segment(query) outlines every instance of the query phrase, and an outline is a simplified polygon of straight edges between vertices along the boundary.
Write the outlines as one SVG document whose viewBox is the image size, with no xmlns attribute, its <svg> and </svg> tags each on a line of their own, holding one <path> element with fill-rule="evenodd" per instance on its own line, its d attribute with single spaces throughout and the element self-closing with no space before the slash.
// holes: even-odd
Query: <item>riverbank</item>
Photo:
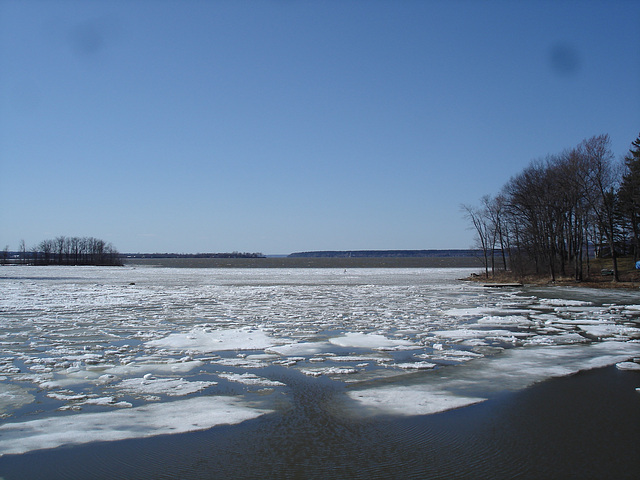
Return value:
<svg viewBox="0 0 640 480">
<path fill-rule="evenodd" d="M 494 274 L 490 274 L 488 278 L 483 274 L 474 274 L 464 279 L 470 281 L 485 284 L 489 286 L 514 285 L 557 286 L 573 286 L 589 288 L 610 289 L 636 289 L 640 288 L 640 275 L 634 271 L 626 271 L 620 272 L 620 281 L 613 281 L 612 275 L 592 275 L 582 280 L 576 280 L 575 278 L 563 276 L 557 276 L 555 280 L 551 280 L 549 276 L 545 274 L 520 276 L 508 271 L 499 271 Z"/>
<path fill-rule="evenodd" d="M 495 285 L 514 284 L 541 286 L 575 286 L 588 288 L 611 289 L 640 289 L 640 270 L 636 269 L 633 257 L 620 257 L 618 261 L 619 281 L 613 281 L 613 265 L 611 259 L 602 258 L 590 259 L 589 268 L 585 269 L 582 280 L 576 280 L 569 268 L 566 275 L 557 274 L 553 281 L 548 273 L 522 275 L 509 271 L 497 270 L 493 273 L 489 270 L 489 277 L 485 275 L 484 266 L 481 272 L 472 275 L 465 280 Z"/>
</svg>

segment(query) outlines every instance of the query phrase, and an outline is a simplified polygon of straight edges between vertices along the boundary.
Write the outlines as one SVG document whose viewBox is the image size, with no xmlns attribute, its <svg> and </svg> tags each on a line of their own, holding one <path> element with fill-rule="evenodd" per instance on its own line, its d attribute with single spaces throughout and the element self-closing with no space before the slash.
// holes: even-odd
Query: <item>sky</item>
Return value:
<svg viewBox="0 0 640 480">
<path fill-rule="evenodd" d="M 296 0 L 70 1 L 0 0 L 0 248 L 18 250 L 21 239 L 30 248 L 43 240 L 63 236 L 93 236 L 112 243 L 121 253 L 160 252 L 189 253 L 245 251 L 278 254 L 314 250 L 398 249 L 462 249 L 474 246 L 474 237 L 460 205 L 477 205 L 484 194 L 494 195 L 533 160 L 559 153 L 594 135 L 609 134 L 614 155 L 622 158 L 640 132 L 640 1 L 630 1 Z"/>
</svg>

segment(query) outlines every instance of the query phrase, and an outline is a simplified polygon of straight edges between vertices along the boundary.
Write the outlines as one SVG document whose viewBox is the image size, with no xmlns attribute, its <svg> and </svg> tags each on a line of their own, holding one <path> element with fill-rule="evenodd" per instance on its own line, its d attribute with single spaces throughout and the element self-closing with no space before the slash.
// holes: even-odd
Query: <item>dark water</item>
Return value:
<svg viewBox="0 0 640 480">
<path fill-rule="evenodd" d="M 619 371 L 610 367 L 545 382 L 520 392 L 502 394 L 482 404 L 430 416 L 357 419 L 343 416 L 336 408 L 335 396 L 343 388 L 327 379 L 309 379 L 301 375 L 286 380 L 292 387 L 293 403 L 283 411 L 235 426 L 216 427 L 208 431 L 138 440 L 92 444 L 0 458 L 0 475 L 7 480 L 30 479 L 249 479 L 505 479 L 509 478 L 528 479 L 631 479 L 640 477 L 640 394 L 634 390 L 640 386 L 640 372 Z"/>
</svg>

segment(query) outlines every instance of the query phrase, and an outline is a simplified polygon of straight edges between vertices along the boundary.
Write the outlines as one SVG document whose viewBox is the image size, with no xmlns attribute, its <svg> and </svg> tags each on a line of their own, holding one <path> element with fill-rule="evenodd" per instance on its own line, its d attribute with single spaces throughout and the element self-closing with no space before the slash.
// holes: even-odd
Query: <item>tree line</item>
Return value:
<svg viewBox="0 0 640 480">
<path fill-rule="evenodd" d="M 344 251 L 318 251 L 296 252 L 289 254 L 288 257 L 305 258 L 401 258 L 446 257 L 472 257 L 476 255 L 476 250 L 470 250 L 451 249 L 447 250 L 366 250 Z"/>
<path fill-rule="evenodd" d="M 45 265 L 99 265 L 103 266 L 122 265 L 120 254 L 112 244 L 100 239 L 92 237 L 71 237 L 59 236 L 53 239 L 44 240 L 29 250 L 26 249 L 24 240 L 20 241 L 19 261 L 24 264 Z"/>
<path fill-rule="evenodd" d="M 124 254 L 128 258 L 152 259 L 175 258 L 192 258 L 196 259 L 205 258 L 203 259 L 212 258 L 267 258 L 262 252 L 241 252 L 235 251 L 233 252 L 209 253 L 183 254 L 175 253 L 142 253 Z"/>
<path fill-rule="evenodd" d="M 575 147 L 541 160 L 534 160 L 520 173 L 511 178 L 496 195 L 485 195 L 478 206 L 462 205 L 463 210 L 475 231 L 475 236 L 483 255 L 486 277 L 497 269 L 510 271 L 519 276 L 534 274 L 548 274 L 553 281 L 558 276 L 572 275 L 578 281 L 590 276 L 590 259 L 595 256 L 611 258 L 613 281 L 619 281 L 618 257 L 630 255 L 637 261 L 640 254 L 640 136 L 636 139 L 622 162 L 616 161 L 611 149 L 609 136 L 605 134 L 588 138 Z"/>
</svg>

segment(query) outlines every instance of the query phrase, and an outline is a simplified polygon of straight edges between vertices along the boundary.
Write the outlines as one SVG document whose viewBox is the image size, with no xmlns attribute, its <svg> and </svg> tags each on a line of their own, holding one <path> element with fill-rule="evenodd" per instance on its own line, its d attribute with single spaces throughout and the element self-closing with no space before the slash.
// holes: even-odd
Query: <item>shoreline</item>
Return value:
<svg viewBox="0 0 640 480">
<path fill-rule="evenodd" d="M 567 277 L 559 277 L 554 281 L 549 278 L 548 275 L 528 275 L 523 277 L 512 274 L 509 272 L 499 272 L 494 275 L 491 275 L 487 278 L 484 273 L 472 275 L 461 280 L 477 283 L 481 283 L 488 287 L 527 286 L 534 286 L 538 287 L 545 286 L 565 286 L 589 288 L 604 289 L 636 289 L 640 288 L 640 282 L 633 280 L 622 280 L 615 282 L 608 277 L 592 277 L 582 280 L 577 280 Z"/>
</svg>

